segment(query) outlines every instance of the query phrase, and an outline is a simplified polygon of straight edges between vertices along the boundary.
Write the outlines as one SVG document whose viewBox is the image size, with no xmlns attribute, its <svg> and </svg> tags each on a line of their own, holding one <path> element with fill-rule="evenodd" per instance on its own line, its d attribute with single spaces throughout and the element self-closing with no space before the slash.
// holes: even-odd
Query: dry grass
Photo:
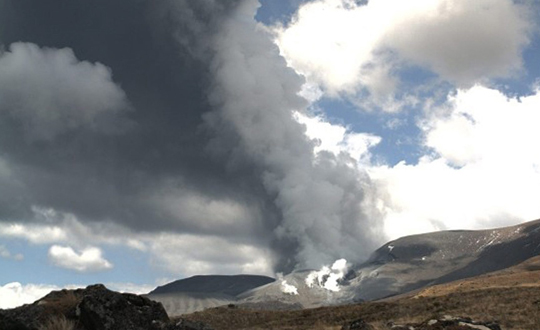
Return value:
<svg viewBox="0 0 540 330">
<path fill-rule="evenodd" d="M 75 329 L 77 323 L 73 320 L 77 319 L 76 312 L 76 308 L 82 299 L 81 295 L 72 290 L 64 290 L 53 292 L 44 299 L 39 302 L 44 308 L 43 316 L 36 320 L 39 324 L 38 330 L 71 330 Z"/>
<path fill-rule="evenodd" d="M 516 266 L 499 271 L 472 278 L 448 283 L 441 285 L 433 286 L 422 290 L 414 295 L 418 297 L 422 296 L 426 297 L 443 296 L 447 294 L 479 290 L 483 290 L 497 288 L 535 287 L 540 287 L 540 256 L 534 257 Z"/>
<path fill-rule="evenodd" d="M 387 323 L 391 321 L 397 324 L 417 323 L 444 315 L 469 317 L 477 321 L 497 321 L 505 329 L 525 330 L 540 329 L 540 255 L 512 268 L 477 277 L 430 287 L 421 291 L 381 301 L 349 305 L 290 311 L 258 311 L 239 308 L 215 308 L 183 316 L 184 318 L 194 321 L 201 321 L 208 324 L 217 330 L 238 329 L 340 329 L 344 324 L 360 318 L 371 324 L 377 329 L 388 329 Z"/>
<path fill-rule="evenodd" d="M 49 314 L 58 315 L 62 314 L 67 315 L 73 314 L 76 307 L 80 302 L 82 298 L 78 295 L 72 290 L 61 290 L 63 291 L 56 292 L 56 294 L 42 301 L 42 303 L 48 312 Z"/>
<path fill-rule="evenodd" d="M 71 330 L 75 329 L 75 322 L 67 319 L 62 315 L 54 315 L 49 318 L 49 319 L 39 326 L 38 325 L 38 330 Z"/>
<path fill-rule="evenodd" d="M 328 307 L 295 311 L 258 311 L 238 309 L 218 308 L 183 316 L 188 319 L 205 322 L 217 330 L 234 329 L 338 329 L 345 323 L 361 318 L 373 325 L 378 329 L 387 329 L 386 324 L 390 321 L 401 324 L 421 322 L 432 317 L 446 314 L 458 316 L 467 316 L 480 321 L 499 321 L 504 329 L 540 329 L 540 287 L 518 287 L 514 288 L 494 288 L 447 294 L 442 296 L 428 297 L 404 298 L 394 302 L 374 302 L 334 307 Z"/>
</svg>

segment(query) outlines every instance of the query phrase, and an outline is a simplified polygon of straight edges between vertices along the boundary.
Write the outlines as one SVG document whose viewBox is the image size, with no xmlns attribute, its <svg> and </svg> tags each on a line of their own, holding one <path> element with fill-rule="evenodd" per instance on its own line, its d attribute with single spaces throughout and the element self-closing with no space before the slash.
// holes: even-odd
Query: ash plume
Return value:
<svg viewBox="0 0 540 330">
<path fill-rule="evenodd" d="M 274 270 L 284 272 L 307 267 L 316 268 L 340 258 L 359 261 L 379 242 L 379 220 L 369 200 L 370 179 L 348 154 L 313 153 L 315 142 L 305 137 L 305 127 L 294 119 L 293 112 L 307 112 L 308 102 L 298 95 L 304 80 L 286 65 L 271 37 L 254 19 L 259 3 L 253 0 L 196 0 L 138 1 L 99 0 L 89 4 L 79 2 L 0 0 L 0 42 L 6 47 L 20 41 L 37 54 L 59 54 L 71 60 L 58 65 L 82 67 L 89 71 L 101 70 L 94 76 L 107 82 L 105 95 L 112 95 L 113 107 L 79 97 L 66 106 L 61 97 L 68 92 L 51 90 L 46 107 L 55 117 L 27 115 L 39 110 L 39 104 L 29 104 L 22 115 L 15 103 L 8 109 L 0 108 L 0 221 L 32 222 L 34 207 L 49 208 L 74 215 L 81 223 L 96 224 L 111 222 L 132 232 L 174 232 L 216 238 L 272 251 Z M 36 90 L 44 88 L 51 77 L 61 77 L 62 67 L 36 79 Z M 0 80 L 0 95 L 27 95 L 22 84 L 16 92 Z M 78 117 L 73 125 L 70 120 L 88 102 L 87 107 L 100 118 Z M 73 83 L 69 87 L 80 88 L 75 95 L 84 95 L 88 85 Z M 38 135 L 28 135 L 28 127 L 39 127 Z M 217 260 L 210 249 L 205 255 L 208 260 Z M 7 53 L 0 54 L 0 64 Z"/>
</svg>

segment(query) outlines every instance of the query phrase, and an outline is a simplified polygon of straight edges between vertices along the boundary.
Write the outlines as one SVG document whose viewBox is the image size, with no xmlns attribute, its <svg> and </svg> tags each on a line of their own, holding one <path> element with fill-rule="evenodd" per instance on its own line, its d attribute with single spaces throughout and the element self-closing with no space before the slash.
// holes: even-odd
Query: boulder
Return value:
<svg viewBox="0 0 540 330">
<path fill-rule="evenodd" d="M 11 316 L 9 315 L 5 315 L 3 311 L 0 311 L 0 329 L 5 330 L 30 330 L 29 328 L 22 323 Z"/>
<path fill-rule="evenodd" d="M 342 326 L 341 330 L 374 330 L 375 328 L 371 325 L 367 323 L 362 319 L 357 319 Z"/>
<path fill-rule="evenodd" d="M 97 284 L 86 288 L 84 295 L 76 310 L 79 321 L 86 329 L 103 330 L 132 330 L 136 329 L 161 330 L 169 321 L 168 315 L 161 304 L 144 297 L 133 294 L 121 294 L 106 289 L 105 286 Z"/>
<path fill-rule="evenodd" d="M 181 319 L 171 322 L 162 304 L 139 295 L 115 292 L 107 289 L 104 285 L 96 284 L 83 289 L 54 291 L 41 299 L 31 304 L 8 310 L 0 310 L 0 330 L 37 330 L 50 328 L 52 323 L 69 325 L 61 329 L 73 328 L 77 330 L 212 330 L 208 326 L 200 322 L 193 322 Z"/>
<path fill-rule="evenodd" d="M 414 324 L 391 324 L 389 328 L 393 330 L 408 330 L 412 329 L 417 330 L 430 330 L 451 329 L 455 330 L 459 329 L 464 330 L 470 329 L 481 330 L 503 330 L 497 322 L 482 322 L 474 321 L 470 318 L 466 317 L 457 317 L 445 315 L 437 318 L 432 318 L 423 322 Z"/>
</svg>

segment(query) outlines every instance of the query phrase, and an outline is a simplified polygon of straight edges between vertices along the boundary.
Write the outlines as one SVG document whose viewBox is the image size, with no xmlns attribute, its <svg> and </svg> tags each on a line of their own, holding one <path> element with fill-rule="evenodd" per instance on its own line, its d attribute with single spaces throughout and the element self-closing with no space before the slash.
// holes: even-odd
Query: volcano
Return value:
<svg viewBox="0 0 540 330">
<path fill-rule="evenodd" d="M 276 280 L 271 278 L 246 275 L 228 277 L 212 276 L 204 276 L 176 281 L 151 292 L 148 297 L 163 303 L 169 315 L 178 315 L 221 305 L 233 304 L 260 309 L 296 309 L 377 300 L 461 279 L 469 278 L 512 267 L 540 254 L 540 219 L 514 226 L 485 230 L 460 230 L 442 231 L 404 237 L 388 242 L 375 251 L 367 261 L 349 264 L 348 271 L 338 280 L 339 290 L 328 290 L 325 284 L 329 276 L 322 276 L 314 283 L 308 279 L 319 271 L 307 270 L 296 271 Z"/>
</svg>

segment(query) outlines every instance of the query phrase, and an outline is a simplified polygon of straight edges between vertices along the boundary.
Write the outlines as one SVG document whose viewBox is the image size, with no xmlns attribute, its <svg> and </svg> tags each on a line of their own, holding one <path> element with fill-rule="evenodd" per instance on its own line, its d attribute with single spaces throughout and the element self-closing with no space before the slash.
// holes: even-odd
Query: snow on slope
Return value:
<svg viewBox="0 0 540 330">
<path fill-rule="evenodd" d="M 470 231 L 457 230 L 436 232 L 405 237 L 386 243 L 372 254 L 369 260 L 361 264 L 351 265 L 342 260 L 319 270 L 301 270 L 279 277 L 277 281 L 253 288 L 235 295 L 225 295 L 221 292 L 204 292 L 163 296 L 151 295 L 151 298 L 163 302 L 170 315 L 177 315 L 216 306 L 232 303 L 249 307 L 266 309 L 285 308 L 306 308 L 337 304 L 343 304 L 366 300 L 374 300 L 437 284 L 479 275 L 513 266 L 540 254 L 540 219 L 520 225 L 490 230 Z"/>
</svg>

